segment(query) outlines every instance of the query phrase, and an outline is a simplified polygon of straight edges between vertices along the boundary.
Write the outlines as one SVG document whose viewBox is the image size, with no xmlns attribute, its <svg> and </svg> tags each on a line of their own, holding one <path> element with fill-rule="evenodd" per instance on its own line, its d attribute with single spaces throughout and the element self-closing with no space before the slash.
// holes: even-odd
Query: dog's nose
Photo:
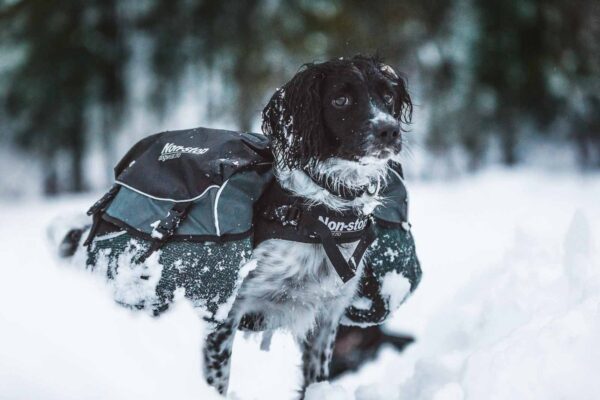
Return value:
<svg viewBox="0 0 600 400">
<path fill-rule="evenodd" d="M 375 128 L 375 135 L 377 139 L 381 142 L 385 144 L 389 144 L 393 143 L 398 140 L 399 134 L 399 126 L 396 124 L 385 123 L 383 124 L 378 124 Z"/>
</svg>

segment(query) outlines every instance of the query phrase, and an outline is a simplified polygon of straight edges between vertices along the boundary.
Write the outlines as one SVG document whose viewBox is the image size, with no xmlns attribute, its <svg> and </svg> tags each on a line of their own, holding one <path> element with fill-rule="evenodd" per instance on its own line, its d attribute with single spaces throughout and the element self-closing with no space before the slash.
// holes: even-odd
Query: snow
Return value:
<svg viewBox="0 0 600 400">
<path fill-rule="evenodd" d="M 391 271 L 383 276 L 381 290 L 382 297 L 389 299 L 389 306 L 391 310 L 396 310 L 404 301 L 410 293 L 410 281 L 401 274 L 394 271 Z"/>
<path fill-rule="evenodd" d="M 319 400 L 323 399 L 334 400 L 345 400 L 349 398 L 349 394 L 342 386 L 334 384 L 330 384 L 325 382 L 319 382 L 321 383 L 316 383 L 307 388 L 305 400 Z"/>
<path fill-rule="evenodd" d="M 120 303 L 132 306 L 143 304 L 155 304 L 159 301 L 155 289 L 162 275 L 163 267 L 159 260 L 160 254 L 160 250 L 152 253 L 143 264 L 134 261 L 139 253 L 139 249 L 142 245 L 138 241 L 132 240 L 128 249 L 118 256 L 118 260 L 111 265 L 109 258 L 111 251 L 110 249 L 100 250 L 94 272 L 102 277 L 112 289 L 112 296 L 114 300 Z M 106 279 L 108 269 L 114 271 L 118 268 L 119 272 L 111 274 L 116 278 L 110 280 Z M 99 237 L 92 245 L 97 244 L 107 237 Z M 140 275 L 146 277 L 146 279 L 140 279 Z M 79 263 L 76 265 L 83 265 Z"/>
<path fill-rule="evenodd" d="M 490 170 L 474 176 L 442 182 L 407 182 L 411 195 L 411 222 L 424 272 L 422 283 L 386 326 L 387 330 L 414 334 L 418 340 L 402 354 L 388 347 L 356 373 L 346 374 L 335 382 L 312 385 L 307 391 L 307 400 L 326 398 L 337 400 L 425 399 L 446 400 L 477 399 L 599 399 L 600 383 L 596 376 L 600 365 L 600 346 L 595 342 L 600 335 L 600 175 L 579 175 L 565 172 L 545 173 L 534 170 Z M 45 229 L 51 219 L 87 209 L 97 195 L 45 200 L 3 201 L 0 205 L 0 249 L 3 261 L 0 276 L 0 399 L 165 399 L 215 399 L 220 397 L 201 380 L 200 342 L 205 327 L 189 303 L 182 301 L 159 319 L 114 305 L 109 287 L 88 273 L 57 262 L 47 243 Z M 236 336 L 229 399 L 294 399 L 300 380 L 300 354 L 289 334 L 275 333 L 268 353 L 260 350 L 261 334 Z"/>
</svg>

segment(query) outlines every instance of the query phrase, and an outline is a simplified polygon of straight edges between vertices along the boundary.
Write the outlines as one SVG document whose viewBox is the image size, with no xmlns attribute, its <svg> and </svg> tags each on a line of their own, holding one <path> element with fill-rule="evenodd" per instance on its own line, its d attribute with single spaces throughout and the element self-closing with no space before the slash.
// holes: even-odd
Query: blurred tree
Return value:
<svg viewBox="0 0 600 400">
<path fill-rule="evenodd" d="M 547 69 L 548 84 L 555 95 L 562 100 L 558 115 L 567 126 L 571 134 L 569 138 L 574 139 L 578 147 L 582 166 L 600 168 L 600 39 L 600 1 L 578 0 L 569 3 L 556 0 L 546 4 L 544 11 L 548 27 L 546 35 L 552 60 Z"/>
<path fill-rule="evenodd" d="M 93 91 L 91 95 L 90 104 L 96 102 L 100 110 L 101 124 L 101 137 L 106 157 L 111 165 L 115 162 L 113 137 L 117 134 L 125 114 L 127 99 L 126 69 L 130 51 L 126 31 L 131 29 L 128 18 L 123 17 L 124 12 L 120 9 L 118 0 L 95 0 L 94 5 L 98 13 L 96 30 L 93 26 L 90 30 L 95 33 L 92 37 L 96 44 L 92 46 L 94 50 L 94 63 L 95 67 L 90 78 Z"/>
<path fill-rule="evenodd" d="M 240 130 L 250 130 L 253 122 L 259 115 L 261 97 L 273 70 L 265 58 L 268 52 L 267 45 L 273 40 L 268 31 L 264 29 L 268 17 L 266 7 L 268 2 L 259 0 L 249 0 L 241 2 L 202 1 L 194 2 L 170 2 L 156 1 L 145 11 L 139 17 L 137 26 L 150 38 L 152 44 L 151 57 L 152 70 L 155 76 L 151 99 L 151 104 L 155 111 L 164 114 L 167 110 L 166 105 L 176 97 L 180 89 L 185 70 L 191 66 L 198 70 L 209 71 L 218 68 L 219 76 L 231 86 L 226 88 L 230 95 L 224 97 L 225 104 L 212 105 L 225 108 L 227 112 L 233 115 Z M 217 99 L 209 99 L 214 103 Z"/>
<path fill-rule="evenodd" d="M 474 53 L 475 84 L 482 90 L 488 92 L 493 98 L 494 109 L 484 117 L 484 129 L 499 134 L 504 164 L 513 165 L 518 162 L 517 145 L 520 125 L 526 124 L 532 116 L 538 123 L 548 123 L 555 110 L 556 102 L 545 81 L 544 67 L 547 55 L 546 44 L 543 39 L 544 21 L 541 10 L 543 2 L 536 0 L 525 0 L 517 2 L 490 2 L 482 0 L 475 0 L 480 22 L 481 32 Z"/>
<path fill-rule="evenodd" d="M 552 124 L 559 121 L 573 130 L 582 150 L 582 162 L 587 163 L 588 153 L 599 134 L 597 130 L 598 112 L 594 113 L 594 105 L 599 100 L 600 54 L 597 37 L 592 32 L 599 33 L 600 4 L 593 0 L 579 0 L 575 2 L 566 2 L 558 0 L 526 0 L 515 2 L 494 2 L 475 0 L 481 28 L 481 32 L 474 50 L 475 85 L 478 91 L 486 91 L 493 96 L 494 110 L 485 116 L 477 115 L 482 121 L 483 129 L 494 133 L 499 137 L 504 163 L 512 165 L 519 161 L 518 144 L 520 138 L 532 139 L 532 129 L 542 137 L 547 138 L 553 134 Z"/>
<path fill-rule="evenodd" d="M 43 161 L 46 174 L 45 193 L 52 194 L 60 190 L 82 191 L 85 187 L 82 165 L 86 141 L 86 113 L 92 105 L 98 104 L 104 107 L 106 126 L 106 135 L 122 115 L 120 110 L 124 99 L 123 67 L 127 61 L 123 38 L 119 38 L 117 0 L 64 1 L 56 0 L 22 0 L 3 5 L 0 11 L 0 30 L 10 45 L 23 47 L 24 55 L 15 69 L 10 72 L 10 80 L 3 93 L 3 99 L 8 115 L 12 120 L 9 127 L 17 144 L 38 154 Z M 67 153 L 70 161 L 68 182 L 59 181 L 57 173 L 57 155 L 63 151 Z"/>
<path fill-rule="evenodd" d="M 132 84 L 127 79 L 134 44 L 142 43 L 143 60 L 148 60 L 150 74 L 149 111 L 164 117 L 186 88 L 181 87 L 190 71 L 205 82 L 216 77 L 224 86 L 219 96 L 208 96 L 209 109 L 231 117 L 239 129 L 249 130 L 260 116 L 260 110 L 275 87 L 293 75 L 301 63 L 360 53 L 371 54 L 378 51 L 391 64 L 410 75 L 411 87 L 419 77 L 420 102 L 428 111 L 426 148 L 442 158 L 460 144 L 469 157 L 469 167 L 478 168 L 483 162 L 492 138 L 501 144 L 502 161 L 511 166 L 519 161 L 519 143 L 526 139 L 563 138 L 577 144 L 583 163 L 600 165 L 600 41 L 600 3 L 596 0 L 531 0 L 496 2 L 481 0 L 362 1 L 350 0 L 143 1 L 91 0 L 0 0 L 0 48 L 14 59 L 0 65 L 9 71 L 0 71 L 0 95 L 3 135 L 27 150 L 38 154 L 46 169 L 45 192 L 85 189 L 82 159 L 94 133 L 107 153 L 113 148 L 112 137 L 119 132 L 130 103 L 127 97 Z M 58 174 L 64 167 L 63 154 L 68 154 L 68 180 Z"/>
<path fill-rule="evenodd" d="M 360 0 L 342 1 L 283 1 L 249 0 L 242 2 L 154 2 L 140 18 L 139 28 L 148 34 L 153 44 L 151 62 L 155 75 L 152 102 L 156 111 L 164 113 L 170 97 L 179 90 L 184 69 L 189 65 L 201 66 L 209 69 L 217 67 L 224 80 L 232 84 L 234 95 L 225 97 L 227 111 L 234 115 L 239 129 L 248 130 L 259 115 L 263 102 L 283 79 L 290 77 L 303 62 L 327 59 L 334 55 L 352 55 L 358 52 L 371 54 L 378 50 L 393 63 L 400 63 L 411 49 L 408 43 L 417 41 L 402 33 L 401 26 L 411 18 L 421 17 L 407 3 L 388 1 L 369 3 Z"/>
<path fill-rule="evenodd" d="M 442 159 L 459 143 L 471 134 L 469 120 L 466 116 L 469 106 L 466 102 L 465 92 L 470 88 L 470 78 L 467 67 L 469 48 L 472 32 L 470 9 L 464 1 L 448 0 L 434 3 L 426 2 L 416 8 L 418 12 L 413 24 L 414 26 L 410 35 L 413 39 L 413 56 L 417 61 L 423 100 L 429 116 L 419 123 L 426 124 L 426 135 L 425 146 L 433 155 L 435 159 Z M 477 165 L 479 158 L 480 141 L 472 140 L 468 147 L 472 165 Z M 473 138 L 481 139 L 481 135 L 472 135 Z"/>
</svg>

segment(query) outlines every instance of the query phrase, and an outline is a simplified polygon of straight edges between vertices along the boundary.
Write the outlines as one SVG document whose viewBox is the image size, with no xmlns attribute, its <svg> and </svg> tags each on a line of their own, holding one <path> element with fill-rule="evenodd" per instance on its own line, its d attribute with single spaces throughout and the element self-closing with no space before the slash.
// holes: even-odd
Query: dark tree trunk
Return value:
<svg viewBox="0 0 600 400">
<path fill-rule="evenodd" d="M 252 19 L 248 17 L 241 20 L 238 28 L 241 33 L 239 40 L 239 49 L 238 60 L 234 68 L 233 73 L 238 89 L 238 96 L 237 100 L 238 112 L 238 116 L 237 120 L 239 129 L 243 131 L 251 131 L 253 119 L 259 115 L 260 105 L 256 104 L 256 99 L 251 95 L 256 92 L 257 83 L 260 79 L 259 73 L 260 67 L 254 64 L 257 53 L 261 53 L 260 41 L 257 37 Z M 259 3 L 255 0 L 244 2 L 242 15 L 250 16 L 255 14 Z"/>
<path fill-rule="evenodd" d="M 71 161 L 71 186 L 72 184 L 71 191 L 76 192 L 82 192 L 86 189 L 84 181 L 83 166 L 83 150 L 80 148 L 75 148 L 72 150 Z"/>
<path fill-rule="evenodd" d="M 43 191 L 44 195 L 48 196 L 52 196 L 57 195 L 59 191 L 58 182 L 58 178 L 56 168 L 54 164 L 54 160 L 50 159 L 46 159 L 42 167 L 44 171 L 43 184 Z"/>
<path fill-rule="evenodd" d="M 515 129 L 515 125 L 513 121 L 513 113 L 508 112 L 506 113 L 501 113 L 501 135 L 500 139 L 502 159 L 503 164 L 510 166 L 516 165 L 518 161 L 517 150 L 517 134 Z"/>
<path fill-rule="evenodd" d="M 502 137 L 502 149 L 503 163 L 508 166 L 513 166 L 517 164 L 518 160 L 516 152 L 516 138 L 514 132 L 506 132 Z"/>
<path fill-rule="evenodd" d="M 128 54 L 122 29 L 123 22 L 118 7 L 118 0 L 106 0 L 101 3 L 101 16 L 99 30 L 106 39 L 111 43 L 112 53 L 101 73 L 101 78 L 103 85 L 101 96 L 102 112 L 102 124 L 101 141 L 104 158 L 107 165 L 106 172 L 107 183 L 112 181 L 112 167 L 116 161 L 113 138 L 116 133 L 122 119 L 125 99 L 124 74 L 124 67 Z"/>
<path fill-rule="evenodd" d="M 83 161 L 85 148 L 83 114 L 82 108 L 77 110 L 73 110 L 76 116 L 74 117 L 77 121 L 73 122 L 71 132 L 69 136 L 71 140 L 68 147 L 70 159 L 69 173 L 70 185 L 66 190 L 72 192 L 82 192 L 86 190 L 84 178 L 83 165 Z"/>
<path fill-rule="evenodd" d="M 586 134 L 578 130 L 574 135 L 579 155 L 579 159 L 578 162 L 580 167 L 584 169 L 591 167 L 592 162 L 590 143 L 588 139 Z"/>
<path fill-rule="evenodd" d="M 252 124 L 254 117 L 258 115 L 258 113 L 255 113 L 256 104 L 252 104 L 252 99 L 249 92 L 243 84 L 240 88 L 238 104 L 239 108 L 238 125 L 240 129 L 245 132 L 249 132 L 252 128 Z"/>
</svg>

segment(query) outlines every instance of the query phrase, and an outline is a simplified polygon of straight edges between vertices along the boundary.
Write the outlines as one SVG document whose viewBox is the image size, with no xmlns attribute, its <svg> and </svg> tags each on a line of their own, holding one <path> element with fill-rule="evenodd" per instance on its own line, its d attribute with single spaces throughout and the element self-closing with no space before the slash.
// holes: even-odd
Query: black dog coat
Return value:
<svg viewBox="0 0 600 400">
<path fill-rule="evenodd" d="M 198 128 L 189 130 L 163 132 L 143 139 L 130 150 L 115 168 L 115 186 L 87 212 L 95 218 L 86 241 L 88 267 L 106 275 L 114 290 L 115 299 L 123 305 L 148 310 L 157 315 L 166 309 L 178 296 L 187 296 L 207 321 L 218 323 L 226 318 L 244 278 L 249 271 L 252 249 L 263 240 L 277 238 L 323 244 L 327 255 L 344 282 L 352 278 L 356 267 L 365 254 L 366 272 L 359 286 L 359 293 L 342 322 L 346 324 L 379 324 L 418 284 L 421 273 L 407 219 L 407 197 L 399 165 L 393 165 L 385 188 L 380 194 L 383 200 L 370 217 L 359 217 L 352 211 L 337 213 L 322 206 L 309 206 L 280 187 L 272 174 L 273 158 L 267 137 L 257 134 Z M 359 245 L 350 260 L 344 260 L 335 244 L 359 240 Z M 398 288 L 397 281 L 403 281 L 404 288 Z"/>
</svg>

